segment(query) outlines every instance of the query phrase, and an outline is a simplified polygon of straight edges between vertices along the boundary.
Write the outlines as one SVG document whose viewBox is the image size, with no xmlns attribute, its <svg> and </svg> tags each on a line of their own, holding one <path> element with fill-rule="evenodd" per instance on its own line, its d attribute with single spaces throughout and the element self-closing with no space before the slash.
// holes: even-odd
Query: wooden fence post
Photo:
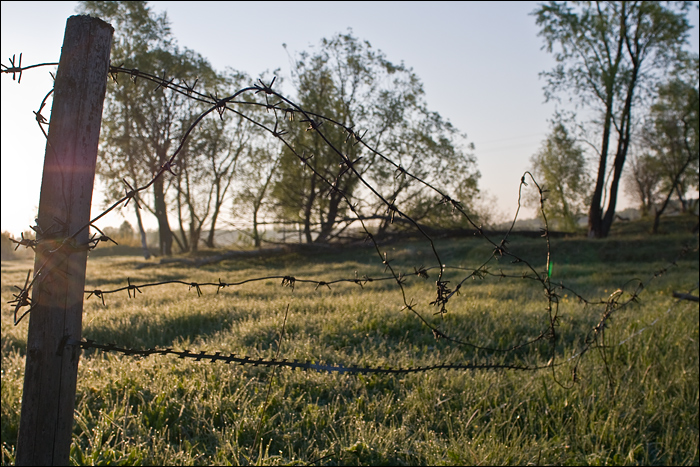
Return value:
<svg viewBox="0 0 700 467">
<path fill-rule="evenodd" d="M 81 332 L 87 250 L 64 245 L 56 254 L 50 252 L 89 221 L 101 119 L 109 69 L 110 52 L 113 28 L 102 20 L 86 16 L 72 16 L 67 20 L 59 67 L 56 75 L 37 222 L 37 238 L 40 242 L 36 253 L 35 272 L 48 260 L 51 267 L 46 267 L 33 287 L 32 306 L 29 321 L 24 385 L 16 457 L 16 465 L 68 465 L 71 443 L 80 347 L 75 343 L 81 339 Z M 86 228 L 77 237 L 74 245 L 86 245 L 90 237 Z"/>
</svg>

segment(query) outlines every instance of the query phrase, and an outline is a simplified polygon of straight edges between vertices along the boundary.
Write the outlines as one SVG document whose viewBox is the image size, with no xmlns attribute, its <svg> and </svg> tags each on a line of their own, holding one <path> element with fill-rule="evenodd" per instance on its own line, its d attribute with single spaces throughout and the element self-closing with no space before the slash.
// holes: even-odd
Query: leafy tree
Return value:
<svg viewBox="0 0 700 467">
<path fill-rule="evenodd" d="M 129 246 L 133 245 L 135 237 L 135 232 L 132 226 L 128 221 L 124 221 L 118 228 L 109 226 L 102 229 L 102 232 L 115 242 L 120 245 L 124 245 Z"/>
<path fill-rule="evenodd" d="M 129 222 L 125 220 L 120 226 L 118 231 L 121 238 L 128 240 L 132 240 L 134 238 L 135 234 L 134 230 L 130 223 Z"/>
<path fill-rule="evenodd" d="M 402 121 L 384 138 L 379 150 L 402 168 L 398 170 L 384 158 L 374 157 L 370 179 L 385 199 L 391 201 L 414 220 L 433 227 L 444 228 L 471 227 L 466 219 L 448 203 L 443 203 L 440 195 L 417 182 L 416 177 L 438 188 L 460 203 L 474 221 L 484 221 L 483 216 L 477 216 L 474 202 L 480 197 L 477 184 L 480 174 L 475 168 L 475 158 L 466 150 L 473 150 L 473 145 L 466 143 L 466 137 L 436 113 L 427 111 L 422 103 L 419 107 L 406 109 L 402 114 Z M 375 203 L 371 212 L 375 216 L 386 210 L 384 203 Z M 393 216 L 385 216 L 379 228 L 380 233 L 389 227 Z"/>
<path fill-rule="evenodd" d="M 249 218 L 254 246 L 260 249 L 263 239 L 259 229 L 265 215 L 270 213 L 271 209 L 266 205 L 280 164 L 281 152 L 278 142 L 266 137 L 260 141 L 243 154 L 236 178 L 238 186 L 235 192 L 232 212 L 235 219 Z"/>
<path fill-rule="evenodd" d="M 306 242 L 327 240 L 339 216 L 343 216 L 347 208 L 342 202 L 344 195 L 351 195 L 359 181 L 348 171 L 341 177 L 341 159 L 333 148 L 343 153 L 351 161 L 358 161 L 361 148 L 357 145 L 346 142 L 348 136 L 343 129 L 335 125 L 327 124 L 322 129 L 323 136 L 297 125 L 290 127 L 294 150 L 284 147 L 280 161 L 280 176 L 273 188 L 273 195 L 277 203 L 278 213 L 283 220 L 302 223 Z M 327 116 L 348 127 L 356 125 L 358 119 L 366 118 L 368 109 L 360 104 L 358 100 L 367 101 L 373 97 L 372 85 L 378 76 L 372 76 L 373 71 L 386 73 L 387 63 L 367 48 L 366 52 L 354 37 L 348 35 L 322 41 L 321 49 L 315 56 L 303 51 L 294 64 L 293 81 L 297 91 L 297 101 L 302 108 L 317 115 Z M 319 177 L 335 182 L 336 190 L 330 190 Z M 315 239 L 312 233 L 312 226 L 321 225 Z M 297 156 L 295 152 L 309 158 L 303 163 Z M 321 119 L 309 125 L 323 124 Z"/>
<path fill-rule="evenodd" d="M 0 257 L 2 261 L 11 260 L 15 258 L 15 250 L 16 244 L 9 240 L 14 237 L 8 232 L 2 232 L 0 236 L 0 251 L 1 255 Z"/>
<path fill-rule="evenodd" d="M 455 181 L 454 185 L 463 188 L 465 197 L 475 194 L 478 174 L 474 169 L 474 159 L 466 154 L 456 143 L 458 132 L 437 114 L 426 110 L 421 82 L 409 68 L 389 62 L 381 51 L 375 51 L 368 42 L 358 40 L 350 32 L 322 40 L 320 48 L 314 53 L 302 52 L 295 59 L 293 77 L 298 101 L 302 108 L 316 116 L 309 124 L 315 132 L 299 126 L 290 126 L 294 150 L 284 147 L 280 161 L 278 177 L 272 191 L 280 218 L 288 222 L 297 222 L 303 225 L 305 240 L 323 242 L 341 233 L 353 220 L 344 197 L 357 204 L 353 209 L 364 217 L 381 217 L 385 227 L 391 219 L 384 201 L 395 204 L 412 199 L 418 200 L 412 206 L 416 212 L 423 207 L 419 201 L 434 205 L 439 200 L 417 197 L 416 180 L 405 175 L 405 170 L 427 180 Z M 401 165 L 402 169 L 396 178 L 396 168 L 355 140 L 341 127 L 324 120 L 319 116 L 325 116 L 361 135 L 363 142 Z M 376 189 L 374 193 L 368 188 L 370 184 Z"/>
<path fill-rule="evenodd" d="M 102 130 L 98 175 L 107 183 L 108 195 L 111 199 L 117 199 L 124 194 L 123 177 L 134 187 L 146 185 L 167 162 L 190 124 L 201 110 L 183 95 L 162 87 L 156 88 L 140 80 L 135 73 L 131 82 L 113 82 L 108 86 Z M 167 77 L 176 77 L 193 85 L 197 79 L 201 86 L 214 88 L 218 81 L 217 75 L 200 55 L 190 50 L 177 48 L 171 35 L 166 14 L 154 15 L 145 2 L 86 2 L 79 4 L 79 12 L 93 14 L 111 23 L 115 28 L 111 59 L 112 64 L 123 64 L 129 68 L 163 73 Z M 168 182 L 164 176 L 153 182 L 152 204 L 141 198 L 140 202 L 156 216 L 159 227 L 160 253 L 166 255 L 171 255 L 173 238 L 168 218 L 167 199 Z M 144 239 L 142 222 L 137 210 L 139 228 Z M 177 161 L 186 166 L 184 156 Z"/>
<path fill-rule="evenodd" d="M 652 155 L 648 151 L 638 155 L 633 154 L 630 160 L 630 169 L 627 176 L 627 192 L 640 203 L 640 209 L 642 217 L 646 217 L 651 213 L 658 198 L 658 190 L 662 176 L 659 167 L 659 161 Z"/>
<path fill-rule="evenodd" d="M 700 156 L 700 104 L 698 86 L 698 56 L 696 55 L 689 61 L 689 65 L 676 74 L 674 78 L 659 86 L 657 101 L 651 106 L 649 118 L 644 127 L 642 135 L 643 142 L 656 160 L 656 168 L 661 179 L 662 191 L 666 195 L 655 213 L 652 232 L 657 233 L 660 217 L 667 207 L 672 196 L 676 194 L 683 210 L 686 210 L 685 194 L 691 186 L 698 188 L 698 163 Z"/>
<path fill-rule="evenodd" d="M 595 110 L 599 115 L 596 125 L 600 133 L 598 172 L 590 203 L 588 224 L 589 236 L 606 237 L 613 222 L 620 179 L 631 141 L 634 107 L 644 92 L 650 90 L 660 75 L 680 58 L 690 26 L 686 17 L 690 2 L 667 3 L 663 2 L 620 1 L 616 2 L 551 2 L 541 5 L 533 12 L 548 52 L 553 53 L 558 64 L 553 71 L 542 73 L 547 80 L 545 92 L 547 99 L 561 92 L 568 92 L 577 99 L 579 104 Z M 612 149 L 614 153 L 607 208 L 604 213 L 602 203 L 608 169 L 608 156 Z"/>
<path fill-rule="evenodd" d="M 576 230 L 578 218 L 585 206 L 589 193 L 590 180 L 586 172 L 586 162 L 583 150 L 569 134 L 562 123 L 557 123 L 543 144 L 539 151 L 532 156 L 531 161 L 533 168 L 533 174 L 540 185 L 546 191 L 544 195 L 545 200 L 544 210 L 547 217 L 557 229 L 569 231 Z M 539 203 L 540 199 L 538 195 L 536 200 L 532 200 L 529 204 Z"/>
<path fill-rule="evenodd" d="M 213 249 L 216 225 L 226 200 L 231 197 L 231 188 L 242 175 L 242 171 L 254 171 L 256 177 L 260 177 L 258 170 L 265 166 L 265 161 L 258 146 L 265 137 L 260 125 L 271 126 L 273 117 L 265 112 L 265 107 L 260 105 L 246 105 L 243 110 L 245 114 L 238 112 L 225 112 L 225 118 L 213 118 L 202 121 L 196 133 L 186 144 L 181 169 L 177 176 L 177 194 L 178 216 L 183 245 L 187 250 L 197 251 L 204 224 L 208 222 L 209 230 L 205 244 Z M 227 74 L 220 78 L 221 83 L 217 88 L 217 94 L 228 96 L 253 82 L 246 74 L 229 70 Z M 189 223 L 186 235 L 183 221 Z"/>
</svg>

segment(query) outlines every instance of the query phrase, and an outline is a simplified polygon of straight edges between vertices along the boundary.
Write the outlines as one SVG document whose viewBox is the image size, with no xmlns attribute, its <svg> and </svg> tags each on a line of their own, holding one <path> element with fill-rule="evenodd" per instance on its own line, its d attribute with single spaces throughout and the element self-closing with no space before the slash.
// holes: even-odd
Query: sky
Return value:
<svg viewBox="0 0 700 467">
<path fill-rule="evenodd" d="M 390 61 L 410 66 L 423 83 L 428 108 L 443 115 L 473 143 L 481 177 L 479 185 L 491 207 L 504 221 L 512 218 L 517 207 L 519 180 L 530 167 L 530 161 L 549 131 L 556 104 L 545 101 L 539 73 L 550 70 L 556 62 L 543 48 L 532 13 L 538 2 L 205 2 L 148 2 L 157 14 L 166 10 L 177 45 L 191 49 L 208 59 L 217 71 L 230 66 L 251 76 L 277 69 L 289 83 L 290 53 L 301 52 L 319 44 L 320 40 L 352 29 L 354 35 L 382 51 Z M 1 190 L 1 229 L 17 235 L 33 224 L 38 208 L 45 143 L 33 113 L 51 88 L 53 66 L 24 71 L 20 85 L 5 73 L 1 78 Z M 9 57 L 22 53 L 22 65 L 59 61 L 66 19 L 75 13 L 77 2 L 1 2 L 0 59 L 9 66 Z M 118 212 L 103 219 L 97 226 L 119 226 L 125 219 L 135 225 L 135 217 L 130 207 L 123 218 Z M 99 212 L 104 198 L 98 181 L 93 198 L 92 218 Z M 697 9 L 692 11 L 691 48 L 698 50 Z M 631 204 L 624 197 L 618 201 L 619 210 Z M 50 102 L 43 114 L 48 118 Z M 526 217 L 535 214 L 526 210 Z M 147 227 L 157 225 L 151 220 Z"/>
</svg>

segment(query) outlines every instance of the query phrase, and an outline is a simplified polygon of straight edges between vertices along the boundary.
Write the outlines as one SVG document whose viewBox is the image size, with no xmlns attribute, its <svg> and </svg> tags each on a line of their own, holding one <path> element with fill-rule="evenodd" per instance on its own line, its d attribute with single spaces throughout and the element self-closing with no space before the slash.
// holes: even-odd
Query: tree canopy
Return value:
<svg viewBox="0 0 700 467">
<path fill-rule="evenodd" d="M 586 172 L 586 162 L 583 149 L 569 134 L 563 123 L 557 122 L 539 151 L 532 156 L 531 161 L 533 168 L 533 174 L 545 192 L 544 212 L 555 228 L 568 231 L 574 231 L 577 227 L 578 218 L 583 211 L 588 195 L 590 180 Z M 536 202 L 541 202 L 538 195 Z"/>
<path fill-rule="evenodd" d="M 310 113 L 330 118 L 322 128 L 323 137 L 298 126 L 292 128 L 294 151 L 284 149 L 280 162 L 280 173 L 273 190 L 280 218 L 299 222 L 303 227 L 306 241 L 325 241 L 342 231 L 348 217 L 348 206 L 342 199 L 347 197 L 357 203 L 355 212 L 366 218 L 381 218 L 380 230 L 385 230 L 393 218 L 387 211 L 387 205 L 403 204 L 406 213 L 419 221 L 440 201 L 433 195 L 421 194 L 416 178 L 406 176 L 407 172 L 422 180 L 454 188 L 467 205 L 477 193 L 478 174 L 473 156 L 469 155 L 458 131 L 438 114 L 427 110 L 420 80 L 409 68 L 391 62 L 367 42 L 358 39 L 350 32 L 322 40 L 316 53 L 300 52 L 294 61 L 293 80 L 300 106 Z M 373 150 L 369 150 L 349 137 L 344 128 L 354 129 Z M 389 159 L 403 168 L 399 173 Z M 306 161 L 301 161 L 294 153 L 302 154 Z M 330 190 L 323 179 L 334 184 Z"/>
</svg>

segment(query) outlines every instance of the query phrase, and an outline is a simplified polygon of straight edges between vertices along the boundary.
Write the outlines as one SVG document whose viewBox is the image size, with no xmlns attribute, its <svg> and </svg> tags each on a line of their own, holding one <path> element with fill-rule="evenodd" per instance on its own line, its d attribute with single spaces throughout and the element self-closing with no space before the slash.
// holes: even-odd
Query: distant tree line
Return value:
<svg viewBox="0 0 700 467">
<path fill-rule="evenodd" d="M 33 251 L 29 249 L 19 246 L 17 242 L 23 239 L 32 240 L 36 239 L 33 231 L 27 230 L 21 234 L 19 239 L 9 232 L 2 232 L 0 236 L 0 248 L 1 258 L 3 261 L 17 259 L 33 259 Z"/>
</svg>

